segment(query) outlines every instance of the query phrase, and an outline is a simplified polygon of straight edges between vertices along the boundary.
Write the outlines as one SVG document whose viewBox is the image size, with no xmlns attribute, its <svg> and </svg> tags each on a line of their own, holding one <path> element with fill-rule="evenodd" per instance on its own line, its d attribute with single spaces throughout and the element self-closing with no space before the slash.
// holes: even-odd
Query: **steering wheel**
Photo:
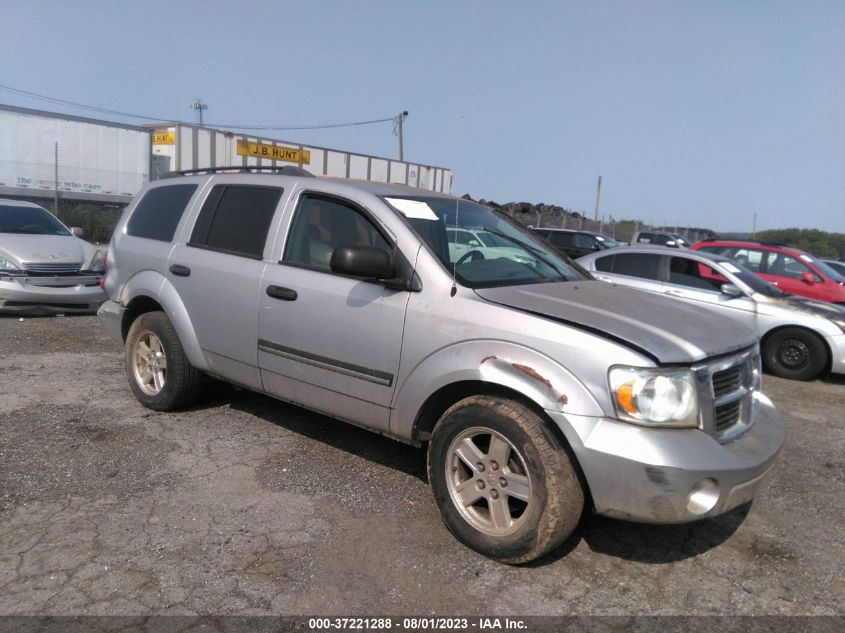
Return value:
<svg viewBox="0 0 845 633">
<path fill-rule="evenodd" d="M 22 232 L 29 233 L 42 231 L 45 228 L 39 224 L 29 224 L 22 226 L 19 230 Z"/>
<path fill-rule="evenodd" d="M 456 261 L 455 265 L 457 266 L 463 264 L 467 260 L 473 261 L 486 259 L 484 255 L 480 250 L 470 250 L 463 255 Z"/>
</svg>

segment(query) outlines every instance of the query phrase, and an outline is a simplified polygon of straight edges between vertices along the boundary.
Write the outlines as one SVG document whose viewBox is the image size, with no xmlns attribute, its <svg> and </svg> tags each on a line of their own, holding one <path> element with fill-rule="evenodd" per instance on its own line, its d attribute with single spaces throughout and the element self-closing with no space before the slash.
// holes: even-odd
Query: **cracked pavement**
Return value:
<svg viewBox="0 0 845 633">
<path fill-rule="evenodd" d="M 424 452 L 275 400 L 209 380 L 197 406 L 174 414 L 157 413 L 141 408 L 128 389 L 119 348 L 100 331 L 95 317 L 4 319 L 0 320 L 0 615 L 103 615 L 506 614 L 527 615 L 589 614 L 606 615 L 842 615 L 845 592 L 843 534 L 845 499 L 844 429 L 845 379 L 797 383 L 765 376 L 764 386 L 787 420 L 790 435 L 767 491 L 752 504 L 720 518 L 682 526 L 648 526 L 589 516 L 560 551 L 531 565 L 515 568 L 492 563 L 459 544 L 442 525 L 425 480 Z"/>
</svg>

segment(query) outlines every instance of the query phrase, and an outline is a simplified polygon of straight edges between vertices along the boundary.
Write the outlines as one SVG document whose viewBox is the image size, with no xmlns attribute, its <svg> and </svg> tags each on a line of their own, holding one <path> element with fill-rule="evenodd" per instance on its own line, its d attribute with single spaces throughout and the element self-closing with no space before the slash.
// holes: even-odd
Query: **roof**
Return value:
<svg viewBox="0 0 845 633">
<path fill-rule="evenodd" d="M 671 247 L 656 245 L 641 245 L 621 246 L 588 254 L 583 259 L 589 259 L 627 253 L 640 253 L 660 255 L 667 255 L 675 257 L 684 257 L 692 259 L 711 261 L 717 263 L 735 263 L 733 259 L 718 254 L 701 251 L 696 251 L 688 249 L 680 249 Z"/>
</svg>

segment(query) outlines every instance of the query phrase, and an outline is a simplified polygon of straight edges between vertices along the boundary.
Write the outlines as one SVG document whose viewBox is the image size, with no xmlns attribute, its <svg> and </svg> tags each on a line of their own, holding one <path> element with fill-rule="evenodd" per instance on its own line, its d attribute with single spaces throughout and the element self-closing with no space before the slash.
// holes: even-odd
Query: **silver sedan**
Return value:
<svg viewBox="0 0 845 633">
<path fill-rule="evenodd" d="M 726 326 L 733 320 L 750 327 L 760 335 L 763 360 L 766 370 L 780 377 L 809 381 L 828 369 L 834 373 L 845 374 L 845 310 L 835 305 L 786 294 L 727 257 L 702 252 L 652 247 L 630 246 L 586 255 L 576 260 L 598 279 L 673 297 L 701 307 L 725 318 Z"/>
<path fill-rule="evenodd" d="M 100 284 L 103 274 L 102 252 L 95 246 L 79 238 L 76 230 L 69 229 L 45 209 L 35 204 L 11 200 L 0 200 L 0 313 L 26 314 L 79 313 L 94 312 L 107 297 Z"/>
</svg>

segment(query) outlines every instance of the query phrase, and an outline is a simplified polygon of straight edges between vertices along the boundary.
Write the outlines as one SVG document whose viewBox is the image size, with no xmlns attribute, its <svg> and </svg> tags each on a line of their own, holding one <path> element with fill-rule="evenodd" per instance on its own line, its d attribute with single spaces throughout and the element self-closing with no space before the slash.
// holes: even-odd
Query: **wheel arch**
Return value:
<svg viewBox="0 0 845 633">
<path fill-rule="evenodd" d="M 192 365 L 200 370 L 207 370 L 208 366 L 201 348 L 190 316 L 178 293 L 169 280 L 159 273 L 152 271 L 145 271 L 128 280 L 121 294 L 121 302 L 126 308 L 121 324 L 121 332 L 124 342 L 133 322 L 141 315 L 153 311 L 163 311 L 174 326 L 185 354 Z"/>
<path fill-rule="evenodd" d="M 415 444 L 422 445 L 428 442 L 435 426 L 444 413 L 453 405 L 466 398 L 478 395 L 494 396 L 511 400 L 526 407 L 538 416 L 566 453 L 575 470 L 583 491 L 586 506 L 592 508 L 593 503 L 589 485 L 580 463 L 563 431 L 539 404 L 521 392 L 501 384 L 476 380 L 465 380 L 445 385 L 430 395 L 420 408 L 415 419 L 411 439 Z"/>
</svg>

